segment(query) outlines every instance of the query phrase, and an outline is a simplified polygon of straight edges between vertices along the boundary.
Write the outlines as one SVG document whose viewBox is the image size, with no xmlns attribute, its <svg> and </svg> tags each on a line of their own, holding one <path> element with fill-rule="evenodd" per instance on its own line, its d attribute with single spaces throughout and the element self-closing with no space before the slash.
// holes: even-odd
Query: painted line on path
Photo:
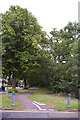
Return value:
<svg viewBox="0 0 80 120">
<path fill-rule="evenodd" d="M 32 101 L 35 103 L 39 105 L 46 105 L 46 104 L 35 101 Z"/>
<path fill-rule="evenodd" d="M 38 107 L 39 110 L 44 110 L 45 111 L 47 109 L 41 109 L 41 107 L 35 103 L 31 103 Z"/>
</svg>

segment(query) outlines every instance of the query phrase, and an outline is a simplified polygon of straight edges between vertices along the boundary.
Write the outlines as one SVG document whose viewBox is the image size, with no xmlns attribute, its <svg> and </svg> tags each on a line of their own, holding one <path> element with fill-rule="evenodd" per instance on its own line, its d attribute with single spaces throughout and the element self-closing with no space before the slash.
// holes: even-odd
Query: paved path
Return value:
<svg viewBox="0 0 80 120">
<path fill-rule="evenodd" d="M 18 109 L 16 110 L 30 111 L 37 111 L 35 110 L 40 111 L 54 111 L 54 108 L 46 105 L 47 104 L 40 103 L 40 102 L 29 99 L 28 96 L 29 96 L 35 92 L 37 88 L 33 88 L 28 91 L 24 93 L 19 95 L 15 95 L 15 100 L 24 105 L 24 108 L 22 109 Z M 10 96 L 9 99 L 12 99 L 12 96 Z"/>
</svg>

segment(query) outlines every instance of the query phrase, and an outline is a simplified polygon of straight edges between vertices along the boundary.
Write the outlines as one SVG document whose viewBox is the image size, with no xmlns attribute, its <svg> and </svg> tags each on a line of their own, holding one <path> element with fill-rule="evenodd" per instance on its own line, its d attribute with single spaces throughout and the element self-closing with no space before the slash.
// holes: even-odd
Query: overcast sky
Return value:
<svg viewBox="0 0 80 120">
<path fill-rule="evenodd" d="M 23 8 L 27 8 L 30 13 L 31 11 L 33 15 L 37 18 L 38 22 L 43 28 L 43 30 L 47 32 L 48 33 L 53 29 L 51 28 L 55 28 L 59 29 L 62 28 L 67 25 L 67 24 L 69 21 L 73 22 L 77 21 L 78 23 L 78 3 L 80 0 L 1 0 L 0 5 L 0 13 L 4 13 L 5 11 L 9 10 L 10 5 L 18 5 Z"/>
</svg>

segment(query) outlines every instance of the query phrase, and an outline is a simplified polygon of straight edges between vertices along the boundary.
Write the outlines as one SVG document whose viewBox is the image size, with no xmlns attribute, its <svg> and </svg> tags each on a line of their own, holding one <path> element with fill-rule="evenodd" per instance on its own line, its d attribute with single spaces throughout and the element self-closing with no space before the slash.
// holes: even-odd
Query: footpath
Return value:
<svg viewBox="0 0 80 120">
<path fill-rule="evenodd" d="M 29 99 L 28 96 L 32 95 L 37 89 L 38 88 L 34 88 L 30 89 L 30 90 L 19 95 L 15 95 L 15 101 L 17 101 L 25 106 L 21 109 L 17 109 L 17 110 L 28 111 L 54 111 L 54 108 L 46 105 L 47 104 L 44 104 L 40 102 Z M 9 99 L 12 99 L 12 96 L 9 96 Z"/>
</svg>

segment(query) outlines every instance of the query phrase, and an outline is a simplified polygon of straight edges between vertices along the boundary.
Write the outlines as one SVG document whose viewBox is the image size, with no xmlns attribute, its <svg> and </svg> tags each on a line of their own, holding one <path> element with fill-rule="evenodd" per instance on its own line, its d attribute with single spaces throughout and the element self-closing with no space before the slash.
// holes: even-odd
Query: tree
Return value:
<svg viewBox="0 0 80 120">
<path fill-rule="evenodd" d="M 59 31 L 58 32 L 55 28 L 54 30 L 50 32 L 52 36 L 50 39 L 50 50 L 53 57 L 54 64 L 54 68 L 52 74 L 53 72 L 53 78 L 51 82 L 51 90 L 52 88 L 55 92 L 56 90 L 59 91 L 74 91 L 77 86 L 78 88 L 78 29 L 77 31 L 78 27 L 78 25 L 75 21 L 74 23 L 69 22 L 67 26 L 64 27 L 64 29 L 62 29 Z M 55 83 L 57 84 L 54 84 Z"/>
<path fill-rule="evenodd" d="M 14 89 L 16 85 L 16 78 L 19 78 L 20 72 L 22 75 L 25 69 L 33 64 L 32 62 L 35 56 L 40 49 L 40 47 L 45 47 L 46 40 L 45 33 L 41 30 L 41 26 L 38 24 L 36 18 L 32 15 L 33 14 L 27 11 L 29 10 L 21 8 L 18 6 L 12 6 L 8 9 L 10 10 L 5 12 L 7 13 L 1 14 L 2 30 L 2 50 L 4 50 L 3 55 L 2 53 L 3 64 L 2 62 L 3 68 L 3 76 L 12 76 L 12 85 Z M 24 78 L 23 76 L 22 78 Z"/>
</svg>

